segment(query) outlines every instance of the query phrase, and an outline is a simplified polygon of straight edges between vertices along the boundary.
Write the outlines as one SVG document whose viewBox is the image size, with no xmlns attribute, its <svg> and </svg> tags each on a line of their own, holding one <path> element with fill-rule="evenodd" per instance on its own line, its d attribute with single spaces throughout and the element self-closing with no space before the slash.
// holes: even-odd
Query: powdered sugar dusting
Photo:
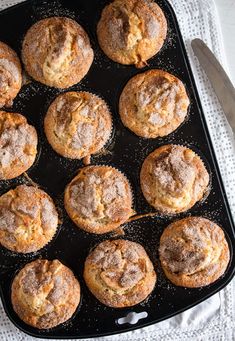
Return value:
<svg viewBox="0 0 235 341">
<path fill-rule="evenodd" d="M 77 126 L 77 129 L 76 133 L 73 137 L 72 141 L 71 142 L 71 147 L 76 149 L 80 149 L 83 148 L 87 150 L 92 145 L 94 132 L 94 126 L 88 123 L 81 123 Z"/>
<path fill-rule="evenodd" d="M 0 136 L 0 164 L 2 168 L 9 167 L 13 162 L 19 165 L 20 164 L 28 163 L 30 159 L 36 155 L 30 155 L 28 151 L 27 146 L 31 146 L 36 150 L 37 143 L 37 139 L 35 135 L 34 129 L 30 126 L 26 124 L 22 124 L 17 127 L 10 127 L 3 130 Z"/>
<path fill-rule="evenodd" d="M 170 153 L 161 160 L 157 161 L 154 171 L 156 178 L 159 182 L 163 188 L 166 188 L 174 192 L 178 190 L 182 190 L 185 186 L 192 183 L 197 175 L 196 170 L 193 165 L 187 162 L 184 157 L 184 149 L 177 146 L 171 149 Z"/>
<path fill-rule="evenodd" d="M 82 52 L 84 58 L 87 58 L 92 52 L 90 46 L 86 43 L 82 37 L 78 37 L 77 39 L 77 43 Z"/>
<path fill-rule="evenodd" d="M 164 121 L 158 113 L 151 113 L 149 118 L 148 121 L 149 122 L 154 125 L 156 125 L 160 126 L 164 125 Z"/>
<path fill-rule="evenodd" d="M 41 201 L 41 208 L 42 224 L 46 227 L 52 228 L 56 228 L 58 223 L 58 216 L 53 203 L 47 198 L 43 198 Z"/>
<path fill-rule="evenodd" d="M 12 62 L 7 59 L 1 58 L 0 59 L 0 74 L 2 71 L 4 75 L 4 72 L 7 72 L 9 75 L 8 79 L 10 77 L 12 77 L 14 81 L 15 82 L 20 82 L 20 73 L 16 65 Z"/>
<path fill-rule="evenodd" d="M 150 19 L 146 24 L 147 28 L 147 32 L 151 40 L 152 39 L 157 38 L 159 34 L 161 27 L 158 21 L 154 20 L 155 19 Z"/>
</svg>

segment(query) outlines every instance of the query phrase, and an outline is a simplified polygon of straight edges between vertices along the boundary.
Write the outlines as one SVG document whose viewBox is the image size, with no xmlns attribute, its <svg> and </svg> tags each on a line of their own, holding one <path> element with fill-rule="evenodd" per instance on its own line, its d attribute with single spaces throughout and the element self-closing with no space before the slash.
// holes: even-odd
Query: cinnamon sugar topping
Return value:
<svg viewBox="0 0 235 341">
<path fill-rule="evenodd" d="M 6 179 L 15 177 L 21 174 L 25 171 L 31 166 L 35 159 L 37 151 L 37 135 L 34 127 L 28 124 L 26 120 L 22 115 L 13 113 L 2 112 L 0 114 L 0 178 L 5 178 Z"/>
<path fill-rule="evenodd" d="M 216 279 L 225 271 L 229 258 L 229 250 L 222 230 L 219 226 L 207 219 L 200 217 L 190 217 L 175 222 L 169 225 L 164 231 L 161 237 L 159 250 L 161 263 L 167 275 L 171 280 L 179 285 L 194 287 L 208 284 Z"/>
<path fill-rule="evenodd" d="M 66 157 L 76 158 L 80 159 L 97 152 L 102 148 L 107 141 L 111 133 L 112 127 L 112 122 L 110 113 L 106 104 L 103 100 L 96 96 L 87 92 L 67 92 L 56 98 L 49 108 L 44 122 L 45 130 L 48 139 L 53 148 L 60 154 Z"/>
<path fill-rule="evenodd" d="M 24 253 L 36 251 L 46 245 L 53 237 L 56 231 L 58 223 L 58 216 L 53 202 L 47 194 L 39 189 L 31 186 L 21 185 L 12 190 L 11 190 L 0 197 L 0 243 L 4 246 L 13 251 L 22 252 Z"/>
<path fill-rule="evenodd" d="M 200 201 L 208 189 L 209 179 L 209 175 L 201 159 L 191 150 L 185 147 L 177 145 L 166 145 L 157 149 L 148 156 L 144 162 L 141 171 L 141 185 L 143 193 L 150 204 L 160 211 L 172 213 L 181 212 L 191 208 L 199 199 Z"/>
<path fill-rule="evenodd" d="M 70 186 L 71 206 L 76 210 L 77 214 L 81 215 L 84 219 L 88 219 L 92 221 L 92 225 L 96 226 L 109 221 L 117 221 L 122 218 L 126 214 L 122 206 L 126 199 L 131 197 L 129 186 L 126 179 L 118 172 L 114 169 L 106 167 L 100 173 L 98 168 L 92 168 L 85 171 L 85 177 L 79 176 L 74 180 Z"/>
</svg>

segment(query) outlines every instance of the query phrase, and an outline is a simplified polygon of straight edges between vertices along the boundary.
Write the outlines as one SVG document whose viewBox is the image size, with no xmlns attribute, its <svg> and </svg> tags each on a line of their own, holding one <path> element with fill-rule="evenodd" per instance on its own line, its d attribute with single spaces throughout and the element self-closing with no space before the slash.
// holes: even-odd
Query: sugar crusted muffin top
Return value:
<svg viewBox="0 0 235 341">
<path fill-rule="evenodd" d="M 88 287 L 95 296 L 99 300 L 105 305 L 118 308 L 132 306 L 141 302 L 152 292 L 156 282 L 156 274 L 149 258 L 143 247 L 139 244 L 126 240 L 108 240 L 101 243 L 90 253 L 85 262 L 84 275 L 85 280 Z"/>
<path fill-rule="evenodd" d="M 107 105 L 104 100 L 93 94 L 86 92 L 68 92 L 58 96 L 52 103 L 49 108 L 44 121 L 44 129 L 49 142 L 58 153 L 65 157 L 75 158 L 79 159 L 97 152 L 103 147 L 110 137 L 112 129 L 112 121 L 111 114 Z"/>
<path fill-rule="evenodd" d="M 0 42 L 0 108 L 4 107 L 4 106 L 8 107 L 12 105 L 14 99 L 17 95 L 21 88 L 22 82 L 22 73 L 20 61 L 16 53 L 9 46 L 2 42 Z"/>
<path fill-rule="evenodd" d="M 226 269 L 229 259 L 229 249 L 222 229 L 212 221 L 201 217 L 190 217 L 174 222 L 165 229 L 161 237 L 159 250 L 161 263 L 166 275 L 171 281 L 177 285 L 189 287 L 198 287 L 207 285 L 212 283 L 222 275 Z"/>
<path fill-rule="evenodd" d="M 202 199 L 208 189 L 209 181 L 209 175 L 203 163 L 198 155 L 190 149 L 179 145 L 166 145 L 157 149 L 148 156 L 143 163 L 140 176 L 141 182 L 141 187 L 146 200 L 154 207 L 158 210 L 164 213 L 176 213 L 185 211 L 193 206 L 198 201 Z"/>
<path fill-rule="evenodd" d="M 50 261 L 48 260 L 39 259 L 24 266 L 16 276 L 13 281 L 11 295 L 13 307 L 18 316 L 26 323 L 39 329 L 46 329 L 54 327 L 70 319 L 78 307 L 80 300 L 80 287 L 79 283 L 70 269 L 57 260 Z"/>
<path fill-rule="evenodd" d="M 94 54 L 90 44 L 89 37 L 81 26 L 74 20 L 64 17 L 51 17 L 36 22 L 27 32 L 24 39 L 22 49 L 22 59 L 27 72 L 36 80 L 49 86 L 60 88 L 67 88 L 79 82 L 87 73 L 93 61 Z"/>
<path fill-rule="evenodd" d="M 72 220 L 80 227 L 86 231 L 99 234 L 108 232 L 118 227 L 127 220 L 132 214 L 132 195 L 129 183 L 125 176 L 120 172 L 114 168 L 106 166 L 90 166 L 81 169 L 78 174 L 67 187 L 65 193 L 65 207 Z"/>
<path fill-rule="evenodd" d="M 119 102 L 119 111 L 123 124 L 137 135 L 146 138 L 153 138 L 165 136 L 177 129 L 181 123 L 185 120 L 189 104 L 189 100 L 183 83 L 176 77 L 162 70 L 153 69 L 137 75 L 130 79 L 123 90 Z"/>
<path fill-rule="evenodd" d="M 8 113 L 0 110 L 0 179 L 3 180 L 10 179 L 19 176 L 29 168 L 30 168 L 35 160 L 37 152 L 37 144 L 38 140 L 36 131 L 34 127 L 28 124 L 26 118 L 20 114 L 16 113 Z"/>
<path fill-rule="evenodd" d="M 54 203 L 47 193 L 35 187 L 25 185 L 21 185 L 13 189 L 12 189 L 0 197 L 0 244 L 12 251 L 27 253 L 37 251 L 46 245 L 53 237 L 56 232 L 58 224 L 58 215 Z"/>
<path fill-rule="evenodd" d="M 97 28 L 97 33 L 100 46 L 106 55 L 113 60 L 122 64 L 134 64 L 138 67 L 142 67 L 146 65 L 148 59 L 152 58 L 161 48 L 167 35 L 167 22 L 163 13 L 159 6 L 153 0 L 115 0 L 104 8 L 99 22 Z"/>
</svg>

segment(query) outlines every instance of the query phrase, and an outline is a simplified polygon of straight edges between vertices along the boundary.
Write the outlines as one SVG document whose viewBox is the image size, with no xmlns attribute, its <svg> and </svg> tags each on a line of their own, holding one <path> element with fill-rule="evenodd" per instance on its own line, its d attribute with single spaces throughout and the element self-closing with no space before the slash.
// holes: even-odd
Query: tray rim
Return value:
<svg viewBox="0 0 235 341">
<path fill-rule="evenodd" d="M 232 214 L 225 189 L 224 183 L 222 178 L 221 173 L 212 141 L 209 131 L 199 93 L 190 62 L 189 58 L 179 24 L 175 11 L 169 0 L 161 0 L 165 3 L 171 13 L 173 22 L 176 28 L 179 39 L 179 43 L 183 53 L 183 57 L 188 75 L 192 84 L 192 88 L 191 89 L 194 95 L 197 106 L 199 110 L 200 117 L 203 127 L 209 150 L 214 167 L 215 172 L 221 192 L 226 210 L 227 216 L 232 229 L 232 233 L 235 241 L 235 219 Z M 167 318 L 163 317 L 151 322 L 142 323 L 140 327 L 138 323 L 134 325 L 127 324 L 129 325 L 128 330 L 121 330 L 118 332 L 105 332 L 98 334 L 92 334 L 84 337 L 78 336 L 56 336 L 57 339 L 65 340 L 72 339 L 83 339 L 85 338 L 90 339 L 100 337 L 111 336 L 126 333 L 153 325 L 175 316 L 196 306 L 214 295 L 226 287 L 231 281 L 235 275 L 235 248 L 229 236 L 227 238 L 230 248 L 231 256 L 227 271 L 234 265 L 227 280 L 223 283 L 213 292 L 207 294 L 202 298 L 184 308 L 180 309 L 176 312 L 169 314 Z M 0 296 L 3 306 L 5 312 L 10 321 L 21 331 L 27 335 L 40 339 L 45 339 L 52 340 L 56 337 L 48 335 L 40 334 L 40 330 L 38 330 L 38 334 L 27 330 L 20 326 L 14 319 L 9 312 L 4 297 L 1 285 L 0 286 Z M 9 11 L 17 9 L 17 8 L 34 2 L 36 0 L 25 0 L 8 7 L 0 11 L 0 15 L 5 14 Z M 135 306 L 124 309 L 135 309 Z M 220 277 L 216 282 L 221 280 Z M 157 3 L 157 0 L 152 0 Z M 4 272 L 8 274 L 8 271 Z M 127 325 L 125 324 L 121 326 Z"/>
</svg>

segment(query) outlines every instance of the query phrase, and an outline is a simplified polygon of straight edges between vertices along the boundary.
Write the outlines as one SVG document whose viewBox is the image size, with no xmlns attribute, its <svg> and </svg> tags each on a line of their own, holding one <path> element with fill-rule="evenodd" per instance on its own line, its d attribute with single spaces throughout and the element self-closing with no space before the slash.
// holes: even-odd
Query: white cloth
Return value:
<svg viewBox="0 0 235 341">
<path fill-rule="evenodd" d="M 220 29 L 215 5 L 213 0 L 170 0 L 176 13 L 186 45 L 188 53 L 196 80 L 207 121 L 226 189 L 234 218 L 235 216 L 235 155 L 234 142 L 223 113 L 216 97 L 209 83 L 192 52 L 190 45 L 190 41 L 196 37 L 202 38 L 211 48 L 226 68 L 226 63 L 220 33 Z M 167 340 L 182 341 L 186 340 L 195 341 L 203 340 L 212 341 L 235 341 L 235 279 L 224 290 L 197 306 L 185 312 L 163 322 L 136 331 L 114 336 L 103 338 L 106 341 L 128 341 L 160 340 L 169 341 Z M 7 318 L 0 302 L 0 341 L 31 341 L 35 339 L 28 336 L 18 330 Z M 0 0 L 0 9 L 14 4 L 20 1 Z"/>
</svg>

